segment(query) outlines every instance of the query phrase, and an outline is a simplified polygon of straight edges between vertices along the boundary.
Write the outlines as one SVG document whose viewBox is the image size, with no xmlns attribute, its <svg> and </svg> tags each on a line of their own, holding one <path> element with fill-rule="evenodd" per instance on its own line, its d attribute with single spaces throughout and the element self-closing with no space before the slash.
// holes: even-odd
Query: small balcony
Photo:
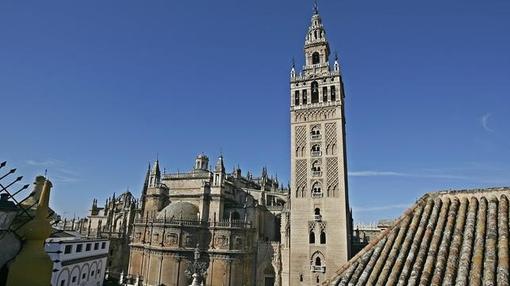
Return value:
<svg viewBox="0 0 510 286">
<path fill-rule="evenodd" d="M 312 134 L 311 136 L 311 140 L 321 140 L 321 134 Z"/>
<path fill-rule="evenodd" d="M 317 273 L 317 272 L 321 273 L 325 273 L 326 266 L 325 268 L 325 266 L 321 266 L 311 265 L 311 272 L 313 272 Z"/>
<path fill-rule="evenodd" d="M 311 151 L 311 156 L 314 157 L 320 157 L 322 155 L 321 151 Z"/>
<path fill-rule="evenodd" d="M 322 192 L 318 193 L 319 192 L 315 192 L 313 193 L 312 194 L 312 198 L 321 198 L 323 197 L 323 193 Z"/>
<path fill-rule="evenodd" d="M 322 171 L 312 170 L 312 176 L 315 177 L 321 177 L 322 175 Z"/>
</svg>

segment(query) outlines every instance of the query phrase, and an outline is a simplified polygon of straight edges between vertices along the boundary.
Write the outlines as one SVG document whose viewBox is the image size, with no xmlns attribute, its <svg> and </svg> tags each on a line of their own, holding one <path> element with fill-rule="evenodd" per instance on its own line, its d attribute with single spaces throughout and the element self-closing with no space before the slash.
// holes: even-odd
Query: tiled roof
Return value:
<svg viewBox="0 0 510 286">
<path fill-rule="evenodd" d="M 337 271 L 333 279 L 324 284 L 332 285 L 509 285 L 509 210 L 510 188 L 496 188 L 492 189 L 430 193 L 421 198 L 396 221 L 394 225 L 382 233 L 359 253 Z"/>
</svg>

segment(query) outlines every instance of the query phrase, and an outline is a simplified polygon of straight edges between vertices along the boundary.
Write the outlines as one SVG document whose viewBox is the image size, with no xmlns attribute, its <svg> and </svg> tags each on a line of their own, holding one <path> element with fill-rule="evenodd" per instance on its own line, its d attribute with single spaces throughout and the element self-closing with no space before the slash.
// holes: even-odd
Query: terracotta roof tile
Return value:
<svg viewBox="0 0 510 286">
<path fill-rule="evenodd" d="M 358 254 L 338 270 L 335 278 L 325 283 L 327 285 L 488 285 L 509 286 L 509 213 L 510 188 L 491 189 L 429 193 L 422 197 L 395 222 L 393 226 L 383 232 Z"/>
</svg>

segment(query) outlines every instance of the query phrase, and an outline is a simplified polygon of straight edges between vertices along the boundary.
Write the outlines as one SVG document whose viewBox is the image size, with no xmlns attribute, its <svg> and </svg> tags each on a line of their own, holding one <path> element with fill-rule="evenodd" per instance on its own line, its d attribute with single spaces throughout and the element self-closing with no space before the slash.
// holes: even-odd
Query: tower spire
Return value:
<svg viewBox="0 0 510 286">
<path fill-rule="evenodd" d="M 313 13 L 315 14 L 319 14 L 318 9 L 318 0 L 314 0 L 313 7 Z"/>
</svg>

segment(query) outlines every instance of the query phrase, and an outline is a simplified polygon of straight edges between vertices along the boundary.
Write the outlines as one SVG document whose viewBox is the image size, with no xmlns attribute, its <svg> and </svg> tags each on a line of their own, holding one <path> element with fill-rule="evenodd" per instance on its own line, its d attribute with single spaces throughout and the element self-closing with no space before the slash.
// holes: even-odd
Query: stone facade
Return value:
<svg viewBox="0 0 510 286">
<path fill-rule="evenodd" d="M 293 65 L 291 72 L 290 86 L 291 96 L 291 182 L 290 204 L 284 213 L 286 225 L 282 225 L 282 285 L 318 285 L 333 273 L 330 270 L 336 269 L 350 257 L 351 226 L 351 217 L 348 202 L 345 144 L 344 91 L 339 64 L 336 58 L 332 68 L 329 61 L 330 49 L 320 15 L 315 7 L 305 41 L 305 65 L 298 75 Z"/>
<path fill-rule="evenodd" d="M 146 180 L 147 184 L 142 192 L 140 214 L 133 224 L 133 230 L 131 234 L 128 274 L 123 280 L 132 285 L 189 285 L 194 271 L 192 267 L 196 254 L 203 268 L 198 271 L 202 274 L 198 279 L 206 285 L 279 285 L 281 270 L 279 245 L 280 233 L 280 214 L 287 199 L 288 190 L 278 185 L 277 179 L 269 177 L 264 167 L 261 176 L 256 178 L 249 173 L 243 177 L 239 168 L 230 173 L 226 173 L 222 156 L 220 156 L 213 170 L 208 169 L 209 158 L 201 153 L 196 159 L 193 170 L 185 173 L 161 174 L 158 160 L 156 161 Z"/>
</svg>

